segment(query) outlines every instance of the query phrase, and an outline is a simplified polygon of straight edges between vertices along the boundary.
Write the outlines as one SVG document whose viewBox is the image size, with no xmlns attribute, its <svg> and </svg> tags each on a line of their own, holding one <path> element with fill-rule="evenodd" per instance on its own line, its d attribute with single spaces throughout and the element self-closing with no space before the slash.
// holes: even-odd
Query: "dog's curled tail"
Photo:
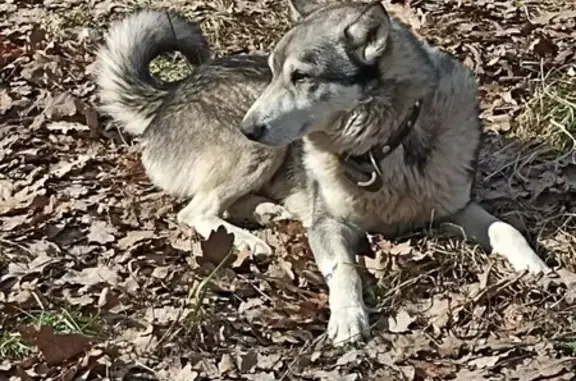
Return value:
<svg viewBox="0 0 576 381">
<path fill-rule="evenodd" d="M 121 123 L 127 132 L 134 135 L 142 134 L 153 118 L 168 92 L 169 85 L 154 78 L 149 71 L 149 63 L 160 54 L 173 51 L 181 51 L 191 64 L 198 65 L 208 60 L 211 54 L 208 44 L 198 25 L 178 17 L 161 12 L 147 10 L 133 14 L 122 20 L 115 22 L 108 31 L 103 45 L 98 52 L 96 62 L 96 78 L 103 111 Z"/>
</svg>

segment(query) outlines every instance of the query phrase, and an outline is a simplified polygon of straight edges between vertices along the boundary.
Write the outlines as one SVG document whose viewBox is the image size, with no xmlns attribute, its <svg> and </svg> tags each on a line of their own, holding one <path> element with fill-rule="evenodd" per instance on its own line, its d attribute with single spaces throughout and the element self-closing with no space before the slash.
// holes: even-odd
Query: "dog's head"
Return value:
<svg viewBox="0 0 576 381">
<path fill-rule="evenodd" d="M 315 130 L 321 130 L 338 114 L 350 111 L 366 100 L 367 88 L 380 81 L 381 59 L 387 52 L 391 27 L 391 20 L 381 3 L 325 5 L 325 0 L 291 0 L 292 13 L 299 22 L 280 39 L 269 56 L 269 65 L 273 74 L 272 80 L 244 117 L 242 128 L 245 135 L 251 139 L 269 145 L 283 145 L 297 140 Z"/>
</svg>

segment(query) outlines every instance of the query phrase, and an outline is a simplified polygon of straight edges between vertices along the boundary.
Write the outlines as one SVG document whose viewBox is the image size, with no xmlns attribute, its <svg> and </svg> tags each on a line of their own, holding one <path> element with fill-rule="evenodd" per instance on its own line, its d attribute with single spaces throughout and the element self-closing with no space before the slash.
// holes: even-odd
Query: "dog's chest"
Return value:
<svg viewBox="0 0 576 381">
<path fill-rule="evenodd" d="M 389 220 L 392 209 L 386 201 L 389 195 L 383 195 L 379 192 L 373 194 L 361 191 L 353 184 L 343 176 L 341 164 L 337 156 L 324 153 L 314 153 L 306 156 L 305 162 L 307 170 L 311 176 L 317 182 L 319 195 L 322 199 L 325 212 L 333 216 L 359 225 L 366 229 L 370 229 Z"/>
<path fill-rule="evenodd" d="M 470 183 L 465 177 L 454 172 L 454 179 L 435 179 L 431 176 L 409 174 L 403 171 L 398 171 L 398 177 L 389 177 L 380 191 L 370 192 L 363 190 L 345 178 L 337 156 L 321 152 L 317 152 L 306 155 L 306 167 L 312 177 L 317 181 L 320 195 L 327 212 L 333 216 L 356 224 L 367 230 L 379 230 L 383 227 L 401 225 L 406 226 L 429 221 L 435 218 L 445 216 L 466 203 L 469 192 Z"/>
</svg>

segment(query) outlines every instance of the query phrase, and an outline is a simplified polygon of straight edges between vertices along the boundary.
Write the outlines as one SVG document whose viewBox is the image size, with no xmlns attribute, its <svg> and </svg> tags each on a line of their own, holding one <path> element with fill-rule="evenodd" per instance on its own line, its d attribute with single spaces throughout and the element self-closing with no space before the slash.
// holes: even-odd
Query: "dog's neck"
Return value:
<svg viewBox="0 0 576 381">
<path fill-rule="evenodd" d="M 394 122 L 372 116 L 363 115 L 361 111 L 355 110 L 356 116 L 351 113 L 341 113 L 331 120 L 328 125 L 345 125 L 360 120 L 360 124 L 366 123 L 365 129 L 373 128 L 377 133 L 382 127 L 387 133 L 375 134 L 371 140 L 364 136 L 362 147 L 355 146 L 355 151 L 345 149 L 330 133 L 323 131 L 317 131 L 309 134 L 304 138 L 316 151 L 329 152 L 339 158 L 345 176 L 353 183 L 363 189 L 373 192 L 377 191 L 383 186 L 383 174 L 380 167 L 381 163 L 401 145 L 411 133 L 415 133 L 414 126 L 420 115 L 422 100 L 419 99 L 412 104 L 401 121 L 396 122 L 397 118 L 393 118 Z M 376 110 L 382 111 L 382 108 L 374 105 Z"/>
<path fill-rule="evenodd" d="M 415 129 L 416 122 L 420 116 L 422 104 L 430 98 L 433 88 L 420 87 L 415 92 L 413 84 L 399 84 L 392 81 L 381 88 L 381 92 L 372 94 L 370 101 L 361 104 L 350 112 L 341 112 L 334 116 L 321 130 L 309 134 L 305 139 L 310 144 L 317 150 L 334 154 L 339 158 L 345 177 L 360 188 L 372 192 L 380 190 L 383 185 L 383 174 L 380 167 L 385 159 L 406 143 L 407 138 L 421 134 L 420 128 L 425 128 L 421 122 Z"/>
<path fill-rule="evenodd" d="M 367 152 L 361 155 L 350 155 L 346 153 L 340 156 L 341 161 L 344 168 L 344 174 L 348 179 L 359 187 L 370 192 L 377 192 L 383 187 L 383 174 L 380 167 L 385 158 L 397 149 L 405 140 L 412 131 L 415 124 L 420 114 L 422 100 L 419 100 L 414 103 L 408 114 L 386 142 L 382 143 L 378 143 L 370 148 Z"/>
</svg>

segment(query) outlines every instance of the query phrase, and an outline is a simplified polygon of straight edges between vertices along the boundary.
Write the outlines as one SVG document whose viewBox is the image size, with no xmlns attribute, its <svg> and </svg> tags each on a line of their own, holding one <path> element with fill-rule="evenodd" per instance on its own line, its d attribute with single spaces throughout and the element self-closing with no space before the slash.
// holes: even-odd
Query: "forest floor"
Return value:
<svg viewBox="0 0 576 381">
<path fill-rule="evenodd" d="M 0 3 L 0 380 L 347 380 L 574 380 L 576 361 L 576 247 L 576 3 L 569 0 L 417 0 L 394 7 L 424 40 L 458 57 L 475 72 L 481 87 L 482 118 L 487 136 L 481 155 L 476 194 L 487 209 L 520 229 L 550 265 L 564 275 L 557 278 L 538 278 L 514 272 L 499 256 L 489 256 L 473 244 L 430 231 L 416 233 L 393 242 L 377 239 L 374 244 L 375 258 L 365 259 L 370 275 L 364 296 L 372 309 L 372 339 L 361 345 L 336 349 L 323 339 L 328 317 L 327 292 L 297 223 L 288 223 L 260 231 L 277 251 L 272 258 L 255 258 L 247 253 L 228 253 L 226 237 L 202 242 L 175 221 L 183 203 L 152 187 L 141 167 L 138 144 L 120 133 L 99 111 L 93 76 L 94 54 L 109 23 L 138 8 L 170 9 L 200 22 L 216 55 L 267 50 L 290 25 L 284 1 L 220 0 L 121 1 L 105 0 L 10 0 Z M 156 69 L 167 75 L 175 68 L 159 60 Z"/>
</svg>

